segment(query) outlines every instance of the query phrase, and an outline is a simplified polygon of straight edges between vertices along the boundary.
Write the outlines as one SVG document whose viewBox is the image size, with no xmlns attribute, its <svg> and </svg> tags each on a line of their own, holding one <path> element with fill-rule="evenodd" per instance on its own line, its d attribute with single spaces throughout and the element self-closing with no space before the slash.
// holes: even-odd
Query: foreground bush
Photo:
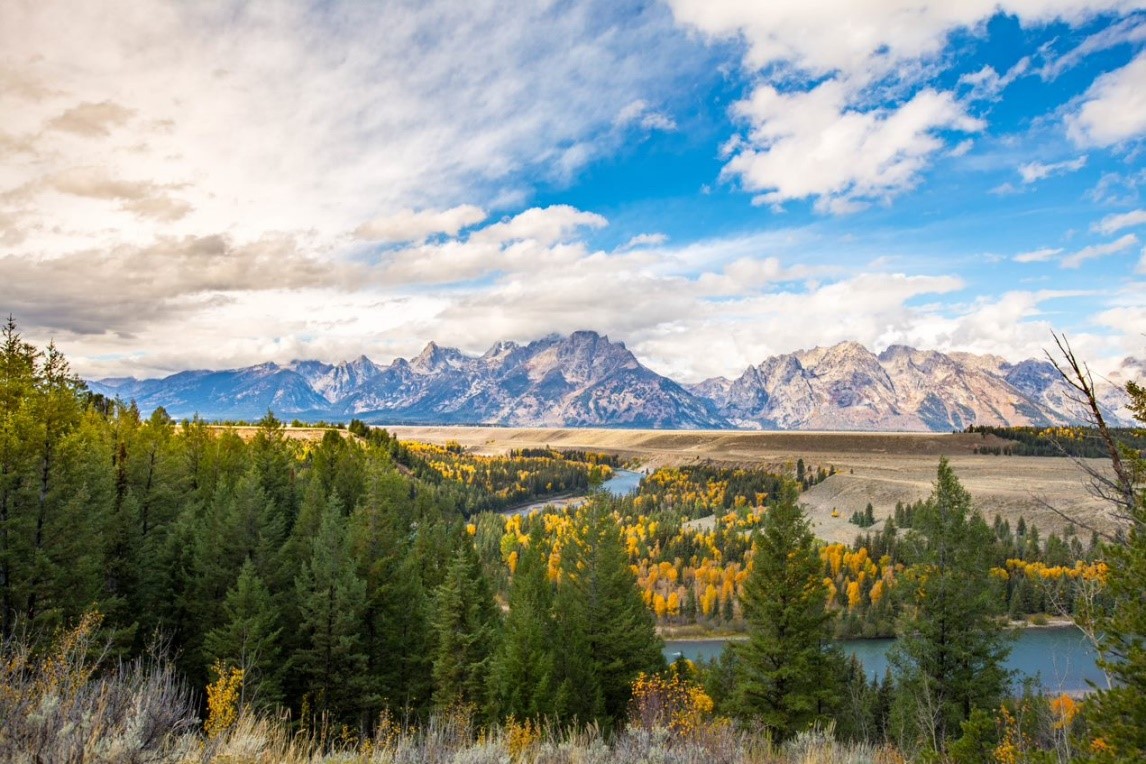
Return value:
<svg viewBox="0 0 1146 764">
<path fill-rule="evenodd" d="M 57 764 L 153 762 L 157 764 L 356 764 L 528 762 L 532 764 L 601 764 L 645 762 L 716 764 L 741 762 L 890 764 L 900 759 L 891 751 L 864 745 L 844 746 L 822 731 L 803 734 L 778 747 L 764 731 L 736 730 L 727 721 L 707 718 L 712 702 L 679 679 L 643 679 L 632 725 L 607 739 L 596 727 L 569 729 L 512 719 L 490 728 L 479 728 L 466 708 L 438 715 L 422 726 L 402 725 L 384 715 L 370 737 L 315 719 L 306 724 L 244 711 L 238 707 L 240 674 L 220 668 L 218 681 L 208 690 L 210 716 L 205 724 L 198 719 L 196 698 L 167 661 L 158 658 L 108 666 L 96 634 L 101 619 L 91 614 L 70 631 L 62 632 L 40 653 L 14 638 L 3 645 L 0 663 L 0 762 Z"/>
<path fill-rule="evenodd" d="M 85 762 L 143 762 L 171 760 L 177 738 L 192 733 L 198 726 L 191 691 L 178 679 L 170 663 L 159 659 L 139 659 L 109 668 L 100 666 L 102 654 L 93 638 L 100 621 L 99 615 L 87 615 L 73 630 L 59 634 L 46 652 L 37 655 L 24 640 L 10 639 L 0 649 L 0 761 L 66 764 Z"/>
</svg>

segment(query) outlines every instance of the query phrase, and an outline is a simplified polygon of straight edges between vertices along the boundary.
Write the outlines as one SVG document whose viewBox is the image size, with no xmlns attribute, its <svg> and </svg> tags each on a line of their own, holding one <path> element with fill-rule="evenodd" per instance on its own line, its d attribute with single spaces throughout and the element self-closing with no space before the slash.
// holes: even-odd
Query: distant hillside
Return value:
<svg viewBox="0 0 1146 764">
<path fill-rule="evenodd" d="M 316 361 L 296 361 L 283 365 L 271 363 L 226 371 L 186 371 L 161 379 L 112 378 L 90 382 L 93 391 L 135 402 L 146 412 L 161 406 L 177 418 L 199 415 L 208 419 L 259 419 L 269 408 L 281 417 L 308 421 L 357 419 L 390 424 L 491 424 L 521 426 L 689 429 L 782 429 L 934 431 L 962 430 L 969 426 L 1040 426 L 1083 422 L 1085 414 L 1049 362 L 1029 360 L 1014 364 L 997 357 L 960 353 L 946 354 L 893 345 L 878 356 L 855 342 L 770 357 L 735 379 L 716 378 L 687 387 L 647 369 L 623 344 L 586 330 L 565 337 L 553 335 L 526 345 L 501 341 L 476 358 L 432 342 L 416 357 L 379 365 L 364 356 L 334 365 Z M 1112 425 L 1129 424 L 1120 392 L 1114 387 L 1103 390 Z"/>
</svg>

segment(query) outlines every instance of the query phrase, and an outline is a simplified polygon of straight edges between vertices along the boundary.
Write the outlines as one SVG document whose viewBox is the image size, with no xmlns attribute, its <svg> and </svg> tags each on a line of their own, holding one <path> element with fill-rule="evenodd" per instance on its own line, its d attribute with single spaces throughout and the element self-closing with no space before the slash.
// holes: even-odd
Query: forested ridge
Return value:
<svg viewBox="0 0 1146 764">
<path fill-rule="evenodd" d="M 534 454 L 499 460 L 466 457 L 448 450 L 396 442 L 384 431 L 355 424 L 348 431 L 330 430 L 318 442 L 287 438 L 282 423 L 269 414 L 249 439 L 195 420 L 175 423 L 160 410 L 143 420 L 133 405 L 89 395 L 53 346 L 38 352 L 8 323 L 0 363 L 0 629 L 3 637 L 46 635 L 95 611 L 116 655 L 134 657 L 160 641 L 193 687 L 203 687 L 215 678 L 211 666 L 235 666 L 244 672 L 245 701 L 258 708 L 288 707 L 296 713 L 368 726 L 384 708 L 399 718 L 418 717 L 464 703 L 488 720 L 509 701 L 494 692 L 490 677 L 508 670 L 501 652 L 501 609 L 466 528 L 465 516 L 481 508 L 588 487 L 608 466 L 586 455 Z M 599 510 L 580 513 L 578 543 L 564 554 L 567 584 L 557 588 L 565 606 L 553 614 L 551 638 L 567 647 L 545 676 L 548 710 L 564 718 L 609 725 L 621 719 L 627 699 L 613 686 L 662 667 L 659 642 L 629 573 L 613 519 Z M 620 631 L 602 612 L 631 610 L 631 628 Z M 600 671 L 602 649 L 615 650 L 624 670 Z M 608 599 L 584 600 L 612 575 Z"/>
<path fill-rule="evenodd" d="M 1093 725 L 1075 699 L 1016 696 L 1001 662 L 1009 651 L 1005 618 L 1045 612 L 1074 615 L 1102 645 L 1139 627 L 1102 631 L 1127 619 L 1125 571 L 1138 563 L 1136 530 L 1105 544 L 1096 536 L 1042 534 L 1024 522 L 984 519 L 946 461 L 940 461 L 932 497 L 880 518 L 856 507 L 861 534 L 853 545 L 817 542 L 799 505 L 799 491 L 831 474 L 831 466 L 797 463 L 790 474 L 706 465 L 655 470 L 632 497 L 592 493 L 581 506 L 504 517 L 493 511 L 539 499 L 589 490 L 620 464 L 614 456 L 540 449 L 483 457 L 459 447 L 400 442 L 384 430 L 358 423 L 297 439 L 271 414 L 245 433 L 195 420 L 175 422 L 160 409 L 144 420 L 133 404 L 88 393 L 56 348 L 27 344 L 9 320 L 0 351 L 0 629 L 5 657 L 0 667 L 0 753 L 45 743 L 45 718 L 68 730 L 91 681 L 164 699 L 151 714 L 154 742 L 203 723 L 207 740 L 230 741 L 244 725 L 274 723 L 259 735 L 302 735 L 308 750 L 369 756 L 395 741 L 423 745 L 411 730 L 454 730 L 457 746 L 492 734 L 512 751 L 540 745 L 542 724 L 556 743 L 586 729 L 617 746 L 641 730 L 661 729 L 708 761 L 727 745 L 738 762 L 766 729 L 768 746 L 795 744 L 811 731 L 873 756 L 976 761 L 1103 759 L 1140 743 L 1120 725 L 1143 709 L 1115 692 L 1101 694 Z M 655 624 L 696 624 L 746 632 L 748 639 L 711 665 L 665 664 Z M 832 644 L 835 636 L 899 635 L 889 675 L 872 682 Z M 1133 639 L 1117 642 L 1106 669 L 1115 677 L 1137 659 Z M 52 697 L 55 717 L 31 710 Z"/>
</svg>

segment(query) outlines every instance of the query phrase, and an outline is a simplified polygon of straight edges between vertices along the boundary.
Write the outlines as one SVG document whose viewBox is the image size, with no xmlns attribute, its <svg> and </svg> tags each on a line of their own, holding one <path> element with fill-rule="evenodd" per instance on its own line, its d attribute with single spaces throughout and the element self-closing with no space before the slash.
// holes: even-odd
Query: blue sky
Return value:
<svg viewBox="0 0 1146 764">
<path fill-rule="evenodd" d="M 415 353 L 430 339 L 479 353 L 495 341 L 592 328 L 624 341 L 650 367 L 688 381 L 736 373 L 771 354 L 846 340 L 1001 355 L 1012 360 L 1041 355 L 1059 330 L 1103 373 L 1142 353 L 1146 335 L 1146 1 L 1062 0 L 945 3 L 928 0 L 668 0 L 661 2 L 191 3 L 145 0 L 83 4 L 16 0 L 0 7 L 0 174 L 0 309 L 13 314 L 31 340 L 55 339 L 81 373 L 151 375 L 305 357 L 336 361 L 364 353 L 381 362 Z"/>
</svg>

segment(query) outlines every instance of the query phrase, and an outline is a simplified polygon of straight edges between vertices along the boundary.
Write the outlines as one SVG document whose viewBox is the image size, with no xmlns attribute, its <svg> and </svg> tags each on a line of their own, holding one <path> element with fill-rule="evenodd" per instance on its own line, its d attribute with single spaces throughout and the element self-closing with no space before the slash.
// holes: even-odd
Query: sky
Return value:
<svg viewBox="0 0 1146 764">
<path fill-rule="evenodd" d="M 1146 349 L 1146 0 L 537 0 L 253 2 L 6 0 L 0 7 L 0 305 L 32 342 L 54 341 L 82 376 L 160 376 L 190 368 L 231 368 L 269 361 L 409 358 L 430 341 L 479 354 L 496 342 L 590 329 L 625 343 L 645 365 L 684 382 L 734 375 L 774 354 L 854 339 L 878 352 L 891 344 L 1023 358 L 1041 357 L 1060 331 L 1100 374 Z"/>
</svg>

